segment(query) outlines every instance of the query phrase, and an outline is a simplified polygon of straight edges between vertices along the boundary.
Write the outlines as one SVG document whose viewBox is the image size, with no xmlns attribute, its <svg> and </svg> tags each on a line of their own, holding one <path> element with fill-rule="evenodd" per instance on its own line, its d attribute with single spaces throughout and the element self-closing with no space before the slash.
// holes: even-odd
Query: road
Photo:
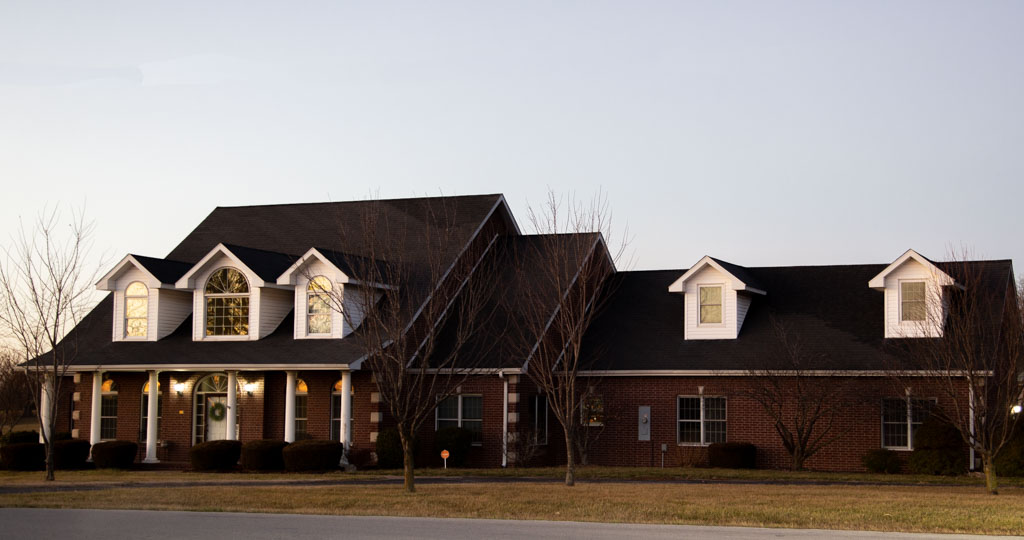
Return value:
<svg viewBox="0 0 1024 540">
<path fill-rule="evenodd" d="M 294 540 L 332 538 L 391 539 L 441 539 L 474 538 L 507 539 L 523 538 L 561 540 L 576 538 L 595 540 L 630 538 L 656 539 L 726 539 L 749 540 L 826 538 L 866 540 L 879 539 L 990 539 L 999 537 L 985 536 L 912 534 L 845 531 L 659 525 L 643 525 L 567 522 L 346 516 L 313 516 L 309 515 L 117 510 L 80 510 L 0 508 L 0 531 L 4 538 L 73 538 L 81 540 L 127 538 L 144 540 L 179 538 L 221 540 L 240 538 L 247 540 L 280 539 Z"/>
</svg>

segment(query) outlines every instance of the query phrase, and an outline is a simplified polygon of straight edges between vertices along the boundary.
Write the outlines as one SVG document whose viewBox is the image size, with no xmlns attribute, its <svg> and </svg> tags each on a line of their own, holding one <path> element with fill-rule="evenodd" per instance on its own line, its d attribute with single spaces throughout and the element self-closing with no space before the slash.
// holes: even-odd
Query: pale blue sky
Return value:
<svg viewBox="0 0 1024 540">
<path fill-rule="evenodd" d="M 547 190 L 608 193 L 619 226 L 629 223 L 636 268 L 687 268 L 705 253 L 747 266 L 889 262 L 909 247 L 941 260 L 951 244 L 969 246 L 982 257 L 1024 259 L 1017 211 L 1024 199 L 1024 3 L 1018 2 L 631 2 L 166 2 L 5 2 L 0 7 L 0 223 L 6 234 L 46 204 L 88 202 L 88 214 L 97 221 L 97 247 L 116 259 L 130 252 L 162 257 L 216 206 L 392 197 L 503 192 L 522 223 L 527 203 L 542 203 Z"/>
</svg>

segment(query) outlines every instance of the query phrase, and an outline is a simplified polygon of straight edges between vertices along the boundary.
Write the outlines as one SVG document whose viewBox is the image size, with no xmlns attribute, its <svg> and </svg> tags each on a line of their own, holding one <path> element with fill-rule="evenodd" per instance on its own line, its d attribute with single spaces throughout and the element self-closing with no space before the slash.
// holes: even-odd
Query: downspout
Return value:
<svg viewBox="0 0 1024 540">
<path fill-rule="evenodd" d="M 970 460 L 969 465 L 969 470 L 974 472 L 976 464 L 975 445 L 975 405 L 974 400 L 975 398 L 973 385 L 971 380 L 968 376 L 969 402 L 969 423 L 970 439 L 971 443 L 969 451 Z"/>
<path fill-rule="evenodd" d="M 506 468 L 508 463 L 508 454 L 507 450 L 508 436 L 508 407 L 509 403 L 508 396 L 508 380 L 503 372 L 498 372 L 499 378 L 503 380 L 503 428 L 502 451 L 502 468 Z"/>
</svg>

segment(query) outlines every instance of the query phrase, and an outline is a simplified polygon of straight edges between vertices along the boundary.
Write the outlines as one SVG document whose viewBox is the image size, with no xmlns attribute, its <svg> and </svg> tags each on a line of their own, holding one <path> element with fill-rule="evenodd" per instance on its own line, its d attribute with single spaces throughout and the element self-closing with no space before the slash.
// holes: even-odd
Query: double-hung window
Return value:
<svg viewBox="0 0 1024 540">
<path fill-rule="evenodd" d="M 904 398 L 888 398 L 883 400 L 882 407 L 882 448 L 912 450 L 914 437 L 917 429 L 925 420 L 936 403 L 936 399 Z"/>
<path fill-rule="evenodd" d="M 926 320 L 926 285 L 924 281 L 904 281 L 900 283 L 900 320 L 903 322 L 922 322 Z"/>
<path fill-rule="evenodd" d="M 102 382 L 101 391 L 100 426 L 100 436 L 101 440 L 113 440 L 117 438 L 118 400 L 118 386 L 112 379 L 107 379 Z"/>
<path fill-rule="evenodd" d="M 699 324 L 720 324 L 724 321 L 722 315 L 723 309 L 722 294 L 723 286 L 699 286 Z"/>
<path fill-rule="evenodd" d="M 677 439 L 678 444 L 693 445 L 705 445 L 726 441 L 726 398 L 722 397 L 688 396 L 679 396 L 677 403 L 677 416 L 678 420 Z"/>
<path fill-rule="evenodd" d="M 139 441 L 146 441 L 148 433 L 148 414 L 149 392 L 150 386 L 148 381 L 143 386 L 141 397 L 141 412 L 139 436 Z M 162 416 L 162 396 L 159 392 L 160 386 L 158 382 L 157 405 L 157 435 L 160 433 L 159 427 Z"/>
<path fill-rule="evenodd" d="M 296 383 L 295 400 L 295 434 L 296 440 L 307 439 L 308 399 L 308 387 L 305 381 L 298 379 Z"/>
<path fill-rule="evenodd" d="M 439 430 L 448 427 L 460 427 L 473 433 L 473 445 L 482 445 L 482 395 L 456 395 L 447 398 L 439 402 L 436 411 L 436 422 L 435 429 Z"/>
</svg>

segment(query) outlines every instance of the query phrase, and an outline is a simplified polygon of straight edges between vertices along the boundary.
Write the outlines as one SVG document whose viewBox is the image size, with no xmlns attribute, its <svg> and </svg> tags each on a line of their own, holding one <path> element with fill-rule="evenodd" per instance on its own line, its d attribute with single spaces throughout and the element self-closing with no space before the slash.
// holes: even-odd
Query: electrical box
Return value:
<svg viewBox="0 0 1024 540">
<path fill-rule="evenodd" d="M 650 414 L 650 406 L 640 406 L 638 416 L 638 441 L 651 441 L 651 429 L 650 425 L 651 421 Z"/>
</svg>

